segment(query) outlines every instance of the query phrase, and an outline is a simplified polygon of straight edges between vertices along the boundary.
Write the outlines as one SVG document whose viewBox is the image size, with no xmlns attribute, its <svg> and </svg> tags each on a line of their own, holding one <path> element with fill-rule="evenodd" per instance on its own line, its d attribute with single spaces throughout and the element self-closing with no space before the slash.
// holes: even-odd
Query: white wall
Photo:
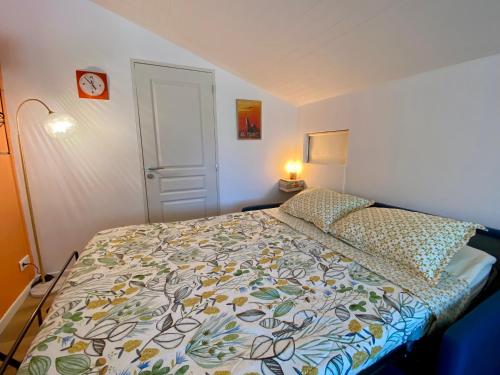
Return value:
<svg viewBox="0 0 500 375">
<path fill-rule="evenodd" d="M 3 71 L 8 112 L 12 123 L 17 105 L 27 97 L 41 98 L 58 110 L 71 114 L 82 127 L 73 138 L 63 141 L 49 139 L 36 124 L 45 115 L 34 103 L 24 109 L 22 116 L 26 130 L 26 142 L 35 209 L 47 271 L 56 271 L 72 249 L 81 249 L 96 231 L 110 227 L 144 222 L 145 218 L 139 149 L 134 112 L 130 59 L 134 58 L 211 69 L 215 70 L 221 206 L 223 212 L 239 210 L 245 204 L 285 199 L 276 188 L 277 179 L 282 176 L 285 162 L 295 154 L 297 109 L 281 100 L 163 39 L 88 1 L 82 0 L 0 0 L 1 17 L 0 28 L 0 61 Z M 236 141 L 235 98 L 259 99 L 263 101 L 263 141 Z M 110 101 L 103 101 L 77 99 L 75 70 L 96 67 L 106 72 L 110 83 Z"/>
<path fill-rule="evenodd" d="M 301 142 L 304 132 L 350 128 L 349 155 L 346 178 L 346 191 L 387 203 L 461 219 L 470 220 L 500 229 L 500 54 L 384 84 L 376 88 L 307 105 L 299 108 L 299 138 Z M 305 165 L 304 175 L 309 184 L 324 185 L 336 188 L 342 185 L 343 168 Z"/>
</svg>

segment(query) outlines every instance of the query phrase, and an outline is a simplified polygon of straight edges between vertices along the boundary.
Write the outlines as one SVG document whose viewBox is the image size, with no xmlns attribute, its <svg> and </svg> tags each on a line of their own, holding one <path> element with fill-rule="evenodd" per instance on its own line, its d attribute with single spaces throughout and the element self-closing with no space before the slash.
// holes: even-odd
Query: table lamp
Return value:
<svg viewBox="0 0 500 375">
<path fill-rule="evenodd" d="M 289 179 L 291 180 L 295 180 L 298 178 L 298 174 L 300 173 L 302 165 L 301 164 L 299 161 L 289 161 L 286 165 L 286 170 L 289 175 Z"/>
</svg>

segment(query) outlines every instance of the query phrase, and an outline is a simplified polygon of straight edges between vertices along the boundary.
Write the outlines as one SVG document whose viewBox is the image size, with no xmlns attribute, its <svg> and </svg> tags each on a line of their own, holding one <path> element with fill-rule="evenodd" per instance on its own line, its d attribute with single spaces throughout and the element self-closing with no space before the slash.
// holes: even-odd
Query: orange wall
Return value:
<svg viewBox="0 0 500 375">
<path fill-rule="evenodd" d="M 12 155 L 7 155 L 3 154 L 7 151 L 7 136 L 5 127 L 0 127 L 0 319 L 33 278 L 34 276 L 33 267 L 28 267 L 21 273 L 19 269 L 18 262 L 26 255 L 30 253 L 26 230 L 21 208 L 15 176 Z M 0 103 L 0 112 L 4 112 L 3 111 Z M 3 90 L 0 95 L 4 98 Z"/>
</svg>

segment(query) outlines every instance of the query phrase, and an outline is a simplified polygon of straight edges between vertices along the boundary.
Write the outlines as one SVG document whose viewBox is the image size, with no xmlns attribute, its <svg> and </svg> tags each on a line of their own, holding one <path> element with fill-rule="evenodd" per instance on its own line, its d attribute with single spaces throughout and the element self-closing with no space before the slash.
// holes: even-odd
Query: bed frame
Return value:
<svg viewBox="0 0 500 375">
<path fill-rule="evenodd" d="M 402 346 L 378 362 L 361 372 L 361 374 L 379 374 L 387 364 L 395 364 L 412 369 L 411 373 L 429 370 L 429 363 L 437 363 L 437 355 L 443 331 L 440 331 L 419 340 L 415 348 L 411 345 Z M 464 315 L 500 288 L 500 280 L 497 276 L 500 268 L 500 230 L 487 227 L 487 231 L 478 230 L 475 236 L 471 238 L 468 244 L 473 247 L 484 251 L 496 257 L 497 261 L 493 267 L 487 282 L 480 294 L 473 300 L 467 310 L 463 313 Z M 0 353 L 0 359 L 3 363 L 0 369 L 0 375 L 2 375 L 9 366 L 19 369 L 21 363 L 13 357 L 19 346 L 34 320 L 37 319 L 39 326 L 43 323 L 42 309 L 48 297 L 73 259 L 77 260 L 79 255 L 76 250 L 70 256 L 48 290 L 44 295 L 14 343 L 8 354 Z M 241 212 L 279 207 L 281 203 L 249 206 L 243 208 Z M 395 208 L 411 211 L 416 211 L 376 202 L 372 207 Z"/>
<path fill-rule="evenodd" d="M 0 353 L 0 358 L 3 362 L 0 371 L 0 375 L 4 373 L 9 366 L 19 369 L 21 362 L 15 359 L 14 356 L 19 346 L 34 320 L 37 319 L 39 327 L 43 322 L 42 308 L 54 288 L 73 259 L 76 261 L 79 257 L 79 253 L 75 250 L 67 260 L 63 267 L 51 285 L 38 304 L 36 308 L 16 339 L 8 354 Z"/>
</svg>

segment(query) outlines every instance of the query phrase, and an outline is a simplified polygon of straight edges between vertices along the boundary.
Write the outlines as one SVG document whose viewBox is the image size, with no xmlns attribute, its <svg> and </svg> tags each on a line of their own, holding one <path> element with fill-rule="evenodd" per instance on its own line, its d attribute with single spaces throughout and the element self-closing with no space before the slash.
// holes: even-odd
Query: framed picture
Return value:
<svg viewBox="0 0 500 375">
<path fill-rule="evenodd" d="M 238 139 L 243 140 L 247 140 L 262 139 L 262 129 L 261 114 L 262 102 L 257 100 L 236 99 L 237 127 Z"/>
</svg>

